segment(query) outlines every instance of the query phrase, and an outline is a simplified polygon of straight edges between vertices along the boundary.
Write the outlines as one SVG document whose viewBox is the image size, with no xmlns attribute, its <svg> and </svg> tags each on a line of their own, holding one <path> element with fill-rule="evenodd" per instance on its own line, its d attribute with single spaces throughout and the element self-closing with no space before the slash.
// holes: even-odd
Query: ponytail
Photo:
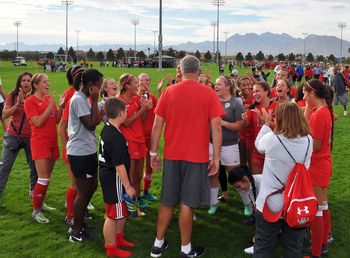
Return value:
<svg viewBox="0 0 350 258">
<path fill-rule="evenodd" d="M 334 126 L 334 111 L 333 102 L 334 94 L 333 90 L 330 86 L 326 86 L 328 90 L 328 94 L 326 95 L 325 100 L 331 115 L 331 121 L 332 119 L 331 126 L 331 151 L 333 148 L 333 144 Z"/>
</svg>

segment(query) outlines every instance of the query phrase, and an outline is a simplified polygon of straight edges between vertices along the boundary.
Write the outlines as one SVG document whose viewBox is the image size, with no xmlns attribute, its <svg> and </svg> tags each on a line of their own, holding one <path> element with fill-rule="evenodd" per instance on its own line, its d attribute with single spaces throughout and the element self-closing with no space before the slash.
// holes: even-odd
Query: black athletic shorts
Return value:
<svg viewBox="0 0 350 258">
<path fill-rule="evenodd" d="M 80 156 L 68 155 L 68 157 L 74 177 L 79 178 L 84 178 L 88 179 L 97 176 L 98 164 L 97 157 L 97 153 L 95 153 L 90 155 L 84 156 Z"/>
</svg>

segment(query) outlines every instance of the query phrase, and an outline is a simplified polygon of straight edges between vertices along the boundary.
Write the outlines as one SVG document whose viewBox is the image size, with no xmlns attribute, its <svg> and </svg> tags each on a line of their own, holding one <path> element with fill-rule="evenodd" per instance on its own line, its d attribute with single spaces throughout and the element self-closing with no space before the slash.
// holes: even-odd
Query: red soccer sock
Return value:
<svg viewBox="0 0 350 258">
<path fill-rule="evenodd" d="M 77 191 L 76 189 L 68 188 L 66 194 L 66 216 L 68 220 L 72 220 L 74 217 L 74 202 L 77 195 Z"/>
<path fill-rule="evenodd" d="M 323 240 L 324 224 L 323 216 L 317 216 L 317 214 L 314 220 L 311 224 L 311 228 L 312 234 L 311 232 L 312 248 L 312 255 L 315 256 L 321 256 L 322 244 Z M 319 214 L 321 212 L 322 215 L 322 211 L 318 211 Z"/>
<path fill-rule="evenodd" d="M 148 171 L 150 170 L 146 169 L 146 172 L 144 176 L 144 191 L 146 191 L 147 192 L 150 188 L 152 180 L 152 170 Z"/>
<path fill-rule="evenodd" d="M 126 258 L 131 256 L 132 254 L 131 252 L 117 248 L 116 242 L 115 244 L 111 245 L 109 245 L 105 244 L 104 247 L 105 247 L 107 251 L 106 255 L 110 257 L 115 257 Z"/>
<path fill-rule="evenodd" d="M 49 186 L 40 184 L 37 182 L 34 188 L 33 193 L 33 206 L 34 210 L 40 210 L 42 207 L 43 201 L 46 194 L 47 188 Z"/>
<path fill-rule="evenodd" d="M 323 211 L 324 228 L 323 239 L 323 245 L 327 245 L 328 243 L 328 236 L 330 232 L 331 224 L 330 219 L 331 221 L 330 216 L 330 210 L 328 209 Z"/>
<path fill-rule="evenodd" d="M 118 246 L 133 247 L 135 247 L 135 244 L 124 239 L 124 234 L 123 232 L 121 233 L 117 233 L 116 238 L 117 247 Z"/>
</svg>

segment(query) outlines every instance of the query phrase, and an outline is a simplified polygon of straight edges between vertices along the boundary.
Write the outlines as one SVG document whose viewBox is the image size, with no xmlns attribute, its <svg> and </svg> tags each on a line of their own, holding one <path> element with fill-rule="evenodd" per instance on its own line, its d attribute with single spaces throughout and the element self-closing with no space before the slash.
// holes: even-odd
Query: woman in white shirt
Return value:
<svg viewBox="0 0 350 258">
<path fill-rule="evenodd" d="M 274 132 L 269 126 L 271 122 L 271 114 L 263 110 L 263 115 L 265 124 L 261 129 L 255 141 L 255 146 L 259 152 L 265 154 L 265 158 L 260 189 L 256 203 L 256 236 L 254 248 L 254 258 L 271 257 L 278 235 L 282 230 L 282 237 L 284 253 L 283 257 L 287 257 L 294 258 L 301 257 L 304 237 L 304 229 L 298 229 L 290 228 L 283 219 L 279 219 L 277 222 L 271 223 L 264 219 L 262 213 L 264 204 L 267 196 L 271 193 L 282 188 L 295 164 L 293 160 L 288 154 L 282 143 L 283 143 L 297 163 L 305 163 L 306 168 L 309 168 L 312 151 L 312 139 L 309 126 L 299 106 L 294 103 L 281 103 L 277 108 L 275 127 Z M 283 208 L 284 202 L 284 195 L 282 193 L 269 196 L 267 203 L 271 211 L 275 213 L 279 212 Z"/>
</svg>

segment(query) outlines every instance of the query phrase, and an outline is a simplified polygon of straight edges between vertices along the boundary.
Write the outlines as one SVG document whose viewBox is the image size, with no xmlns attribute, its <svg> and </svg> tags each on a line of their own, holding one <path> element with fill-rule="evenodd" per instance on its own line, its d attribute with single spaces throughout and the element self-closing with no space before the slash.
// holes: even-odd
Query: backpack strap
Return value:
<svg viewBox="0 0 350 258">
<path fill-rule="evenodd" d="M 304 162 L 303 163 L 305 164 L 309 149 L 310 145 L 310 141 L 309 136 L 307 136 L 308 144 L 307 150 L 305 154 Z"/>
<path fill-rule="evenodd" d="M 276 135 L 276 136 L 282 145 L 289 155 L 293 160 L 296 164 L 297 163 L 296 161 L 289 151 L 286 147 L 285 145 L 277 134 Z M 304 159 L 303 164 L 305 164 L 306 160 L 310 145 L 310 140 L 308 136 L 307 135 L 308 144 Z"/>
</svg>

